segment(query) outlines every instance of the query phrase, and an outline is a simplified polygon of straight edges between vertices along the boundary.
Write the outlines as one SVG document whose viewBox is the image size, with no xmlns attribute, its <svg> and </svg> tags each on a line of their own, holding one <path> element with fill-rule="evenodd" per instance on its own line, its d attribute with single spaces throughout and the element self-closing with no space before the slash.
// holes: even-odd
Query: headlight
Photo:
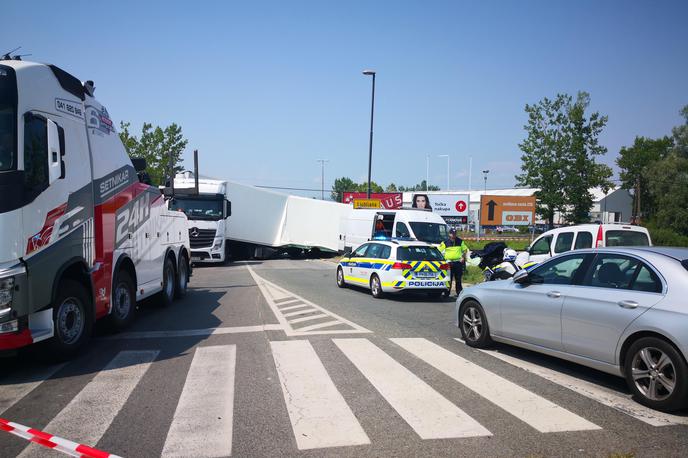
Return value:
<svg viewBox="0 0 688 458">
<path fill-rule="evenodd" d="M 0 310 L 4 309 L 9 308 L 12 302 L 14 286 L 14 277 L 9 277 L 0 279 Z"/>
<path fill-rule="evenodd" d="M 212 248 L 212 250 L 217 250 L 221 248 L 223 240 L 221 239 L 217 241 L 216 241 Z"/>
</svg>

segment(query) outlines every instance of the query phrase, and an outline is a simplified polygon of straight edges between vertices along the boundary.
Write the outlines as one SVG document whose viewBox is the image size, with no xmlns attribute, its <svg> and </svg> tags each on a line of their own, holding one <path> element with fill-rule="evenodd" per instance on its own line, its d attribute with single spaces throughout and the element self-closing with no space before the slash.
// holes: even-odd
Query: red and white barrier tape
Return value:
<svg viewBox="0 0 688 458">
<path fill-rule="evenodd" d="M 44 447 L 58 451 L 74 457 L 93 458 L 121 458 L 121 457 L 80 444 L 34 429 L 0 418 L 0 429 L 29 441 L 36 443 Z"/>
</svg>

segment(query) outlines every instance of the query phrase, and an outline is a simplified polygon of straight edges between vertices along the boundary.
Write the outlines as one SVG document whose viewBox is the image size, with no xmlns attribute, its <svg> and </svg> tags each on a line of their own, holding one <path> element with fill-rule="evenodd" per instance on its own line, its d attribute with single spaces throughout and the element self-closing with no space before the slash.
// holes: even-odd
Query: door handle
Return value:
<svg viewBox="0 0 688 458">
<path fill-rule="evenodd" d="M 630 300 L 623 300 L 618 302 L 618 305 L 623 308 L 629 309 L 633 309 L 637 308 L 639 304 L 637 302 Z"/>
<path fill-rule="evenodd" d="M 547 296 L 551 298 L 559 298 L 561 297 L 561 293 L 557 291 L 551 291 L 547 293 Z"/>
</svg>

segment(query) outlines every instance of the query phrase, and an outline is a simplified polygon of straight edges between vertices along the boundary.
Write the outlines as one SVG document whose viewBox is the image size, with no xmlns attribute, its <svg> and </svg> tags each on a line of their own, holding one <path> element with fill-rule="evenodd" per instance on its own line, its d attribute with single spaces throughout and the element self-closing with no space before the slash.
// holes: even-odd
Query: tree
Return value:
<svg viewBox="0 0 688 458">
<path fill-rule="evenodd" d="M 586 118 L 585 112 L 590 102 L 589 93 L 579 92 L 574 102 L 572 95 L 558 94 L 554 100 L 546 98 L 534 105 L 526 105 L 525 110 L 528 115 L 528 122 L 524 127 L 528 136 L 519 146 L 522 152 L 522 174 L 515 177 L 519 185 L 540 188 L 537 193 L 538 203 L 537 212 L 553 225 L 555 212 L 560 211 L 568 222 L 577 223 L 588 221 L 593 198 L 589 188 L 598 187 L 608 189 L 612 186 L 609 180 L 612 174 L 611 167 L 595 162 L 595 157 L 606 153 L 606 148 L 599 144 L 598 138 L 606 124 L 608 118 L 596 112 Z"/>
<path fill-rule="evenodd" d="M 393 183 L 391 183 L 385 188 L 385 192 L 398 192 L 398 190 L 395 184 Z"/>
<path fill-rule="evenodd" d="M 371 180 L 371 193 L 379 193 L 384 192 L 384 191 L 383 187 L 379 185 L 375 182 Z M 358 185 L 357 190 L 359 192 L 366 192 L 367 194 L 368 186 L 367 181 Z"/>
<path fill-rule="evenodd" d="M 620 169 L 621 186 L 626 189 L 634 189 L 633 220 L 639 217 L 646 219 L 651 217 L 651 211 L 655 208 L 648 185 L 647 172 L 651 165 L 665 158 L 674 144 L 672 139 L 666 136 L 658 139 L 651 139 L 643 137 L 636 137 L 632 147 L 622 147 L 616 162 Z"/>
<path fill-rule="evenodd" d="M 173 170 L 175 174 L 183 170 L 181 156 L 189 141 L 183 138 L 181 127 L 174 123 L 164 128 L 157 126 L 154 129 L 151 123 L 143 123 L 140 137 L 130 134 L 130 123 L 120 122 L 120 137 L 130 157 L 138 157 L 146 159 L 147 165 L 147 171 L 154 185 L 164 184 L 165 179 L 169 174 L 169 159 L 172 155 Z"/>
<path fill-rule="evenodd" d="M 398 190 L 404 192 L 427 191 L 438 191 L 441 189 L 437 186 L 433 185 L 427 185 L 426 180 L 422 180 L 419 184 L 409 187 L 400 186 Z"/>
<path fill-rule="evenodd" d="M 331 195 L 331 199 L 336 202 L 343 202 L 343 192 L 350 192 L 358 190 L 358 185 L 354 181 L 347 177 L 336 178 L 332 187 Z"/>
</svg>

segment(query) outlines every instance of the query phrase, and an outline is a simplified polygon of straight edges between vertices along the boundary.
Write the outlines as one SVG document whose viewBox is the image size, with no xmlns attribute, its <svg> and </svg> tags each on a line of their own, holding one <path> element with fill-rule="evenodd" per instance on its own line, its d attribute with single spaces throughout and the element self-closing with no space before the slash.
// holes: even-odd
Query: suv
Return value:
<svg viewBox="0 0 688 458">
<path fill-rule="evenodd" d="M 423 291 L 434 297 L 438 297 L 450 287 L 449 266 L 437 248 L 425 242 L 392 239 L 390 240 L 375 240 L 362 244 L 347 257 L 341 259 L 337 267 L 336 276 L 337 284 L 341 289 L 350 284 L 369 288 L 375 298 L 381 298 L 386 293 L 406 291 Z"/>
<path fill-rule="evenodd" d="M 576 249 L 598 247 L 629 246 L 651 246 L 650 235 L 646 228 L 638 226 L 615 224 L 583 224 L 581 225 L 571 226 L 553 229 L 544 233 L 531 244 L 525 253 L 520 253 L 516 263 L 521 264 L 527 261 L 536 262 L 541 262 L 557 254 Z"/>
</svg>

